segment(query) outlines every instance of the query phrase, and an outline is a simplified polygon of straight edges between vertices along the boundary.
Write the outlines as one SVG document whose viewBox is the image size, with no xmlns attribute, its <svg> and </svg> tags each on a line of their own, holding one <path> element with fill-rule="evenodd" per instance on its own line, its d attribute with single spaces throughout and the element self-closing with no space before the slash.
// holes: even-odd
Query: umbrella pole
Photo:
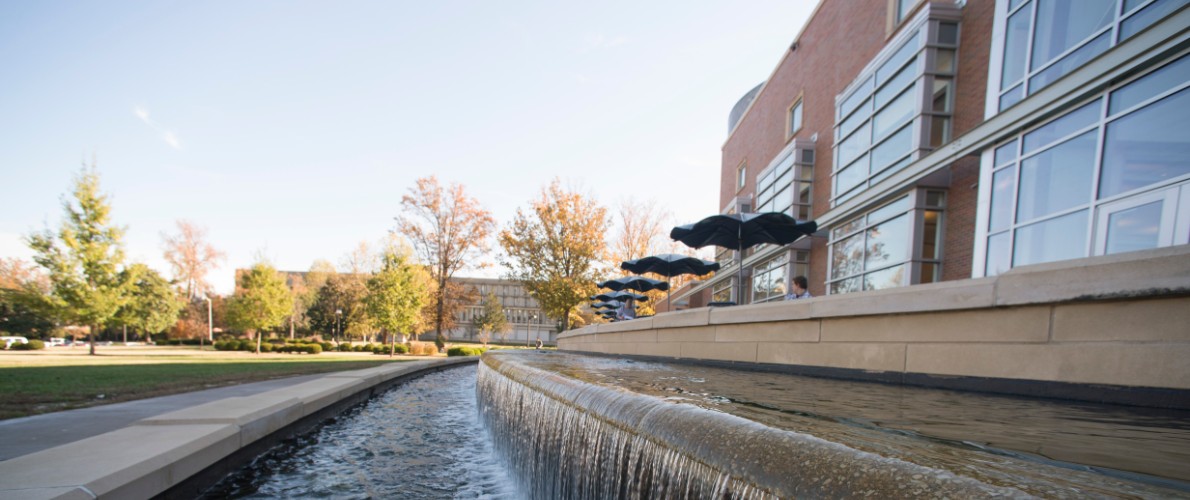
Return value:
<svg viewBox="0 0 1190 500">
<path fill-rule="evenodd" d="M 737 298 L 736 303 L 738 305 L 744 305 L 743 300 L 743 279 L 744 275 L 743 270 L 743 252 L 742 223 L 738 230 L 738 280 L 736 289 L 737 293 L 736 294 Z"/>
</svg>

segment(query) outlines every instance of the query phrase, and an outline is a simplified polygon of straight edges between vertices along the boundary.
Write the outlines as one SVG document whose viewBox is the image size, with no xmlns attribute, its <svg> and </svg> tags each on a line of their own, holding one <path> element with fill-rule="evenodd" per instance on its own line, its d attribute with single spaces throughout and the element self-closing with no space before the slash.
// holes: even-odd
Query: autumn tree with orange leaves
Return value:
<svg viewBox="0 0 1190 500">
<path fill-rule="evenodd" d="M 454 183 L 446 187 L 440 185 L 435 175 L 418 179 L 401 201 L 402 214 L 396 217 L 397 231 L 409 239 L 422 263 L 428 266 L 436 288 L 432 301 L 432 318 L 438 343 L 445 342 L 443 332 L 454 327 L 457 312 L 471 301 L 470 293 L 450 280 L 460 269 L 481 267 L 480 260 L 490 248 L 490 238 L 496 227 L 496 222 L 492 214 L 481 206 L 478 200 L 467 195 L 462 184 Z"/>
<path fill-rule="evenodd" d="M 606 257 L 606 245 L 604 237 L 610 223 L 606 208 L 600 205 L 593 199 L 577 191 L 563 188 L 556 178 L 551 184 L 543 188 L 538 199 L 531 201 L 529 211 L 518 210 L 513 222 L 499 234 L 499 241 L 507 257 L 502 262 L 510 278 L 519 282 L 538 303 L 546 315 L 559 322 L 564 330 L 570 329 L 572 316 L 577 313 L 577 306 L 596 290 L 595 284 L 599 277 L 599 265 Z"/>
<path fill-rule="evenodd" d="M 176 222 L 179 232 L 175 235 L 162 234 L 165 250 L 164 257 L 172 267 L 175 280 L 183 286 L 187 300 L 192 302 L 198 295 L 210 292 L 211 286 L 206 280 L 206 276 L 219 262 L 225 258 L 225 254 L 206 242 L 206 229 L 188 221 L 180 220 Z"/>
</svg>

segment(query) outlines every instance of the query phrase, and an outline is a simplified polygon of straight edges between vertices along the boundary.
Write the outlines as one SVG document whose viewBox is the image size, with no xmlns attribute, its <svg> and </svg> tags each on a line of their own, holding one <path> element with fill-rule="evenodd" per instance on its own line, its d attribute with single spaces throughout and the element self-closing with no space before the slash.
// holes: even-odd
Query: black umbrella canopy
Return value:
<svg viewBox="0 0 1190 500">
<path fill-rule="evenodd" d="M 743 250 L 759 244 L 771 244 L 786 245 L 811 234 L 817 230 L 817 224 L 813 221 L 798 223 L 796 219 L 786 214 L 777 212 L 759 213 L 721 214 L 708 217 L 696 223 L 674 227 L 670 233 L 671 238 L 695 249 L 713 245 L 739 251 L 741 260 Z M 743 267 L 740 261 L 738 279 L 735 289 L 737 303 L 742 303 Z"/>
<path fill-rule="evenodd" d="M 618 292 L 605 293 L 596 295 L 595 298 L 602 301 L 622 301 L 629 298 L 636 300 L 647 300 L 646 296 L 624 291 L 616 291 Z"/>
<path fill-rule="evenodd" d="M 595 309 L 612 308 L 617 308 L 621 306 L 621 302 L 615 301 L 610 301 L 606 302 L 598 302 L 594 303 L 591 307 Z"/>
<path fill-rule="evenodd" d="M 662 281 L 640 276 L 624 276 L 624 277 L 613 279 L 596 284 L 601 288 L 607 288 L 615 291 L 619 291 L 627 289 L 642 292 L 646 292 L 652 290 L 668 290 L 669 286 L 667 282 Z"/>
<path fill-rule="evenodd" d="M 671 238 L 695 249 L 713 245 L 736 250 L 742 250 L 760 244 L 789 244 L 816 231 L 818 225 L 813 221 L 801 223 L 787 214 L 776 212 L 760 213 L 721 214 L 708 217 L 696 223 L 674 227 L 670 234 Z"/>
<path fill-rule="evenodd" d="M 652 273 L 668 277 L 678 276 L 686 274 L 703 275 L 716 271 L 720 268 L 720 263 L 700 259 L 696 257 L 678 254 L 661 254 L 623 262 L 620 268 L 637 274 Z"/>
</svg>

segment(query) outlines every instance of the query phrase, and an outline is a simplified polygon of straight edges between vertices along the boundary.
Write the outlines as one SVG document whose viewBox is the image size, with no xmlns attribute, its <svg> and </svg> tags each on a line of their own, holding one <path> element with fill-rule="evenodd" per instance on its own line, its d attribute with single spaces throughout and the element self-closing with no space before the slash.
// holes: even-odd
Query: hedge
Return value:
<svg viewBox="0 0 1190 500">
<path fill-rule="evenodd" d="M 41 350 L 45 348 L 45 345 L 43 341 L 36 339 L 31 339 L 24 343 L 15 343 L 11 346 L 11 350 Z"/>
<path fill-rule="evenodd" d="M 448 349 L 447 353 L 448 357 L 459 356 L 475 356 L 483 354 L 488 348 L 484 347 L 456 346 Z"/>
</svg>

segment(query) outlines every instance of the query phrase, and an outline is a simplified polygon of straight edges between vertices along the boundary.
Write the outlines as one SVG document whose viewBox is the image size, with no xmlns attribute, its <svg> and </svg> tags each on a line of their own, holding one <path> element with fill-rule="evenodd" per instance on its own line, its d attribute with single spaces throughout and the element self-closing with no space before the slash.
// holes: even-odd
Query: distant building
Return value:
<svg viewBox="0 0 1190 500">
<path fill-rule="evenodd" d="M 738 284 L 734 251 L 720 251 L 717 257 L 725 266 L 716 276 L 674 297 L 674 303 L 732 299 L 741 287 L 745 304 L 783 299 L 794 275 L 808 275 L 811 293 L 821 296 L 995 275 L 1019 266 L 1190 243 L 1190 128 L 1184 123 L 1190 111 L 1190 11 L 1185 0 L 873 0 L 867 1 L 823 0 L 761 87 L 750 90 L 730 112 L 729 134 L 722 148 L 720 207 L 722 213 L 776 211 L 819 223 L 819 233 L 788 246 L 762 246 L 743 255 L 744 282 Z"/>
</svg>

